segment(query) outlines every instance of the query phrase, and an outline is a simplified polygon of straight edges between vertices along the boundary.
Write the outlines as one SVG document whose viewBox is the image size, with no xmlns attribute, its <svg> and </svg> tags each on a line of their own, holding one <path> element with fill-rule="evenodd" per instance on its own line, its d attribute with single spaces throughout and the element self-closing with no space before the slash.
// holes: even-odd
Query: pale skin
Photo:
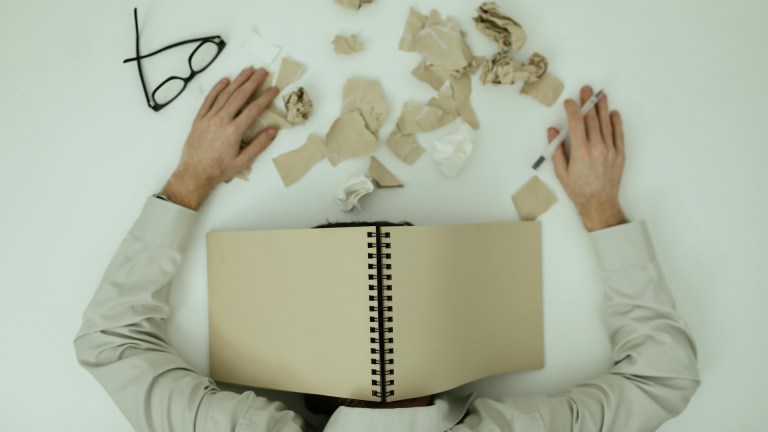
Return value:
<svg viewBox="0 0 768 432">
<path fill-rule="evenodd" d="M 194 120 L 179 163 L 162 191 L 174 203 L 197 211 L 210 194 L 219 184 L 230 180 L 248 167 L 273 141 L 279 132 L 273 128 L 268 128 L 241 149 L 241 143 L 248 128 L 270 105 L 279 92 L 273 87 L 246 106 L 247 102 L 268 75 L 264 69 L 246 68 L 234 80 L 222 79 L 208 94 Z M 570 158 L 566 157 L 563 146 L 559 147 L 552 159 L 557 176 L 566 192 L 575 205 L 587 230 L 593 231 L 621 224 L 627 221 L 619 201 L 619 191 L 625 158 L 623 128 L 620 113 L 609 110 L 607 95 L 602 97 L 596 107 L 583 117 L 580 112 L 580 104 L 570 99 L 564 103 L 570 130 Z M 586 86 L 581 89 L 580 99 L 582 104 L 593 95 L 592 87 Z M 551 127 L 547 132 L 550 142 L 559 132 Z"/>
</svg>

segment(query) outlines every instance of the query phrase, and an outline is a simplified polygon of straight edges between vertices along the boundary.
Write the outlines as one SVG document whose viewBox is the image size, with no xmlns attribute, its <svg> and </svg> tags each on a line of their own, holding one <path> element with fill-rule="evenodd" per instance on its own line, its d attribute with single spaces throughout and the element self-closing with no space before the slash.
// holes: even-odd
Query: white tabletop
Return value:
<svg viewBox="0 0 768 432">
<path fill-rule="evenodd" d="M 703 385 L 686 412 L 663 426 L 662 431 L 765 430 L 768 340 L 762 333 L 768 326 L 766 278 L 768 144 L 763 133 L 768 111 L 766 2 L 758 0 L 722 1 L 500 1 L 503 8 L 525 26 L 529 39 L 519 58 L 538 50 L 550 59 L 550 71 L 566 84 L 564 97 L 549 109 L 507 87 L 481 86 L 475 77 L 472 100 L 481 122 L 475 150 L 463 173 L 453 180 L 443 177 L 431 156 L 433 140 L 454 131 L 456 124 L 420 138 L 429 152 L 412 167 L 401 163 L 384 145 L 374 154 L 405 182 L 405 189 L 378 191 L 363 200 L 363 211 L 350 215 L 339 211 L 332 197 L 346 179 L 367 169 L 368 158 L 345 162 L 334 169 L 324 160 L 296 185 L 285 189 L 270 159 L 302 144 L 309 133 L 324 135 L 340 111 L 342 86 L 348 78 L 380 79 L 391 107 L 383 137 L 393 128 L 403 102 L 424 102 L 435 92 L 409 75 L 420 56 L 396 49 L 410 3 L 426 13 L 433 7 L 458 19 L 476 56 L 494 54 L 496 46 L 476 31 L 471 20 L 478 2 L 378 1 L 354 13 L 329 0 L 117 2 L 40 0 L 35 2 L 6 2 L 0 9 L 0 95 L 0 181 L 3 203 L 0 212 L 0 369 L 6 373 L 0 397 L 0 430 L 127 430 L 131 428 L 95 380 L 77 366 L 72 343 L 82 313 L 116 247 L 136 217 L 146 197 L 159 190 L 175 166 L 193 115 L 203 98 L 205 84 L 255 62 L 232 43 L 211 70 L 196 78 L 180 98 L 158 114 L 146 107 L 135 65 L 120 62 L 134 55 L 133 6 L 138 6 L 143 51 L 188 38 L 218 34 L 231 42 L 253 29 L 310 69 L 300 83 L 312 94 L 317 110 L 307 125 L 286 131 L 256 162 L 251 182 L 235 181 L 219 189 L 206 205 L 172 294 L 174 315 L 169 324 L 170 337 L 185 359 L 207 373 L 207 295 L 204 233 L 214 230 L 308 227 L 329 220 L 409 220 L 419 225 L 516 220 L 510 196 L 532 173 L 530 167 L 545 144 L 546 126 L 563 124 L 562 99 L 576 96 L 582 83 L 605 88 L 613 106 L 624 114 L 628 157 L 621 199 L 630 218 L 647 220 L 667 279 L 698 344 Z M 547 162 L 539 174 L 561 201 L 542 217 L 547 366 L 543 370 L 490 379 L 467 387 L 492 396 L 560 391 L 606 370 L 610 366 L 609 346 L 599 315 L 602 287 L 588 238 Z M 331 41 L 336 34 L 356 34 L 368 47 L 362 54 L 343 58 L 332 53 Z M 150 85 L 185 69 L 183 58 L 178 62 L 148 61 L 143 65 Z"/>
</svg>

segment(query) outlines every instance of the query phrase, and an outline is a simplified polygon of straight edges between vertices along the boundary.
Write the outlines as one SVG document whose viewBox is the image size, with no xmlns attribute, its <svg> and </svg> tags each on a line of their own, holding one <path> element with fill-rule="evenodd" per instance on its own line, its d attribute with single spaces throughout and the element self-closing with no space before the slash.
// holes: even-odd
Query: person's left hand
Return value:
<svg viewBox="0 0 768 432">
<path fill-rule="evenodd" d="M 195 118 L 183 150 L 180 162 L 163 189 L 163 194 L 174 203 L 195 210 L 199 209 L 212 191 L 222 182 L 230 180 L 250 166 L 256 157 L 268 147 L 277 135 L 276 128 L 268 128 L 256 137 L 242 149 L 241 144 L 247 130 L 270 105 L 279 92 L 276 88 L 271 88 L 245 108 L 244 105 L 266 78 L 267 72 L 263 69 L 255 70 L 251 66 L 242 71 L 232 83 L 226 78 L 218 82 L 207 96 Z"/>
</svg>

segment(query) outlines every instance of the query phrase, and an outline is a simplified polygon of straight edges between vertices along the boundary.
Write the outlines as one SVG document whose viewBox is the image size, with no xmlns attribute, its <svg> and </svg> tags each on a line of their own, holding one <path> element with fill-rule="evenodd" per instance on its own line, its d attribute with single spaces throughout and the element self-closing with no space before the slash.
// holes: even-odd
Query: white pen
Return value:
<svg viewBox="0 0 768 432">
<path fill-rule="evenodd" d="M 534 170 L 538 169 L 545 161 L 553 155 L 559 145 L 563 143 L 569 132 L 569 128 L 566 126 L 561 131 L 557 137 L 548 145 L 543 153 L 533 165 Z M 588 100 L 582 107 L 581 111 L 582 115 L 587 114 L 590 110 L 594 108 L 603 94 L 603 90 L 601 89 Z"/>
</svg>

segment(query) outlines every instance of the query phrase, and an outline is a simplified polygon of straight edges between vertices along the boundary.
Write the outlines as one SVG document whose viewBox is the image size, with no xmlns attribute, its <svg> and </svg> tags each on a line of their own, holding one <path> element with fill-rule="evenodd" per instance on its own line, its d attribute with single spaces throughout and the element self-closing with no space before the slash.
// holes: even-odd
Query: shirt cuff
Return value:
<svg viewBox="0 0 768 432">
<path fill-rule="evenodd" d="M 601 268 L 604 272 L 608 272 L 641 263 L 655 261 L 656 257 L 651 239 L 644 221 L 637 221 L 597 231 L 590 234 L 591 241 Z"/>
<path fill-rule="evenodd" d="M 150 242 L 181 251 L 186 248 L 199 214 L 194 211 L 167 201 L 162 200 L 153 196 L 148 198 L 140 215 L 131 230 L 130 234 Z"/>
</svg>

